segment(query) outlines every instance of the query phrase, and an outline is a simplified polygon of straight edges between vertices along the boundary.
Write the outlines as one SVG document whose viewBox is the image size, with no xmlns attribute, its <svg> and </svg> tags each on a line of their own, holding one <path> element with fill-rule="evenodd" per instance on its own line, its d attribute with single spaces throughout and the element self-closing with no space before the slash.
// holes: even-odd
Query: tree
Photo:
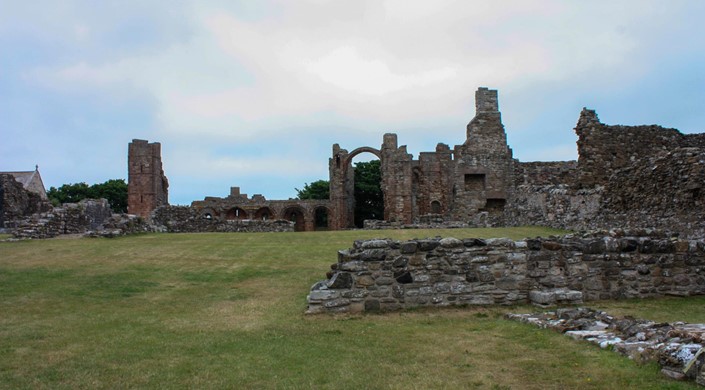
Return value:
<svg viewBox="0 0 705 390">
<path fill-rule="evenodd" d="M 112 179 L 102 183 L 91 186 L 91 188 L 94 192 L 94 197 L 107 199 L 113 211 L 119 213 L 127 213 L 127 202 L 128 186 L 123 179 Z"/>
<path fill-rule="evenodd" d="M 103 198 L 107 199 L 113 212 L 122 213 L 127 212 L 127 197 L 128 187 L 123 179 L 112 179 L 100 184 L 96 184 L 89 186 L 85 182 L 70 184 L 65 184 L 58 188 L 52 187 L 47 191 L 47 195 L 50 201 L 56 206 L 65 203 L 75 203 L 85 199 L 92 199 Z"/>
<path fill-rule="evenodd" d="M 297 192 L 297 199 L 303 200 L 308 199 L 313 199 L 322 200 L 329 199 L 330 194 L 330 190 L 329 181 L 325 180 L 318 180 L 310 184 L 306 183 L 305 184 L 302 190 L 295 188 Z"/>
<path fill-rule="evenodd" d="M 383 193 L 381 187 L 381 171 L 379 159 L 367 162 L 361 162 L 355 163 L 354 173 L 355 181 L 354 190 L 355 202 L 355 220 L 354 222 L 357 227 L 363 227 L 364 220 L 369 219 L 373 219 L 380 220 L 384 218 L 384 208 Z"/>
</svg>

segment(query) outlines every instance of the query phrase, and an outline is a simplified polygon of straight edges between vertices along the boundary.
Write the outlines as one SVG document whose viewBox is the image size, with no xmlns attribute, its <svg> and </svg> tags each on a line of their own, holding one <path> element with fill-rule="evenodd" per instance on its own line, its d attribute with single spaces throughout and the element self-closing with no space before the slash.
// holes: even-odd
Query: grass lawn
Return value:
<svg viewBox="0 0 705 390">
<path fill-rule="evenodd" d="M 312 283 L 323 278 L 337 251 L 351 246 L 354 239 L 381 237 L 404 239 L 435 236 L 520 238 L 556 233 L 543 228 L 517 228 L 244 234 L 152 234 L 110 239 L 45 240 L 0 243 L 0 388 L 254 388 L 417 389 L 442 388 L 537 389 L 608 388 L 671 389 L 696 388 L 694 384 L 675 382 L 662 378 L 656 365 L 639 365 L 612 352 L 572 340 L 555 332 L 502 319 L 507 311 L 534 311 L 531 307 L 422 310 L 376 315 L 304 316 L 305 298 Z M 705 297 L 592 303 L 591 307 L 663 321 L 705 322 Z"/>
</svg>

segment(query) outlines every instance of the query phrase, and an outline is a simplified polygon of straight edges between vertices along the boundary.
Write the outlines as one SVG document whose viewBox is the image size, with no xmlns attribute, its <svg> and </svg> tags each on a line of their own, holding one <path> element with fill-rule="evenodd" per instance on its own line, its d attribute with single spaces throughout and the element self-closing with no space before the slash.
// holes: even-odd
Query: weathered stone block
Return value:
<svg viewBox="0 0 705 390">
<path fill-rule="evenodd" d="M 330 281 L 327 288 L 334 289 L 348 289 L 352 287 L 353 283 L 353 277 L 349 273 L 341 272 L 337 272 Z"/>
</svg>

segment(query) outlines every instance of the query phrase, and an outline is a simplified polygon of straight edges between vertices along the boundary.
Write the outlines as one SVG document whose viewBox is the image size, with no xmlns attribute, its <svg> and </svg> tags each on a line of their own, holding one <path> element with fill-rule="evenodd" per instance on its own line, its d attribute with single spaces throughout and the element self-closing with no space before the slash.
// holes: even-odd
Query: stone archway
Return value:
<svg viewBox="0 0 705 390">
<path fill-rule="evenodd" d="M 295 223 L 295 231 L 306 231 L 305 222 L 305 213 L 304 209 L 299 206 L 291 206 L 284 209 L 282 215 L 283 219 L 290 221 Z"/>
<path fill-rule="evenodd" d="M 330 161 L 330 198 L 336 211 L 336 216 L 330 220 L 330 227 L 333 229 L 355 228 L 355 196 L 354 192 L 355 186 L 354 171 L 352 167 L 352 162 L 355 157 L 363 153 L 370 153 L 377 157 L 380 161 L 380 165 L 384 165 L 383 158 L 383 154 L 381 150 L 366 146 L 360 147 L 355 149 L 349 153 L 336 144 L 333 149 L 334 153 L 333 157 Z"/>
<path fill-rule="evenodd" d="M 271 219 L 274 214 L 270 208 L 268 207 L 261 207 L 255 212 L 254 219 L 259 220 L 267 220 Z"/>
<path fill-rule="evenodd" d="M 229 209 L 226 214 L 226 220 L 243 220 L 248 219 L 248 213 L 244 210 L 242 208 L 236 207 L 232 207 L 234 208 Z"/>
</svg>

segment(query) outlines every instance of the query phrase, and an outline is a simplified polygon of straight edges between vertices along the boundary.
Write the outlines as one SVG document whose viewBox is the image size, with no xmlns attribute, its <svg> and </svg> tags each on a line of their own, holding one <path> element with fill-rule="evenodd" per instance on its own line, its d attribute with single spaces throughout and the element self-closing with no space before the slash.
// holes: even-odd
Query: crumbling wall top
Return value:
<svg viewBox="0 0 705 390">
<path fill-rule="evenodd" d="M 487 112 L 499 112 L 498 103 L 498 95 L 497 90 L 492 90 L 485 87 L 480 87 L 476 92 L 475 96 L 476 108 L 476 113 Z"/>
</svg>

